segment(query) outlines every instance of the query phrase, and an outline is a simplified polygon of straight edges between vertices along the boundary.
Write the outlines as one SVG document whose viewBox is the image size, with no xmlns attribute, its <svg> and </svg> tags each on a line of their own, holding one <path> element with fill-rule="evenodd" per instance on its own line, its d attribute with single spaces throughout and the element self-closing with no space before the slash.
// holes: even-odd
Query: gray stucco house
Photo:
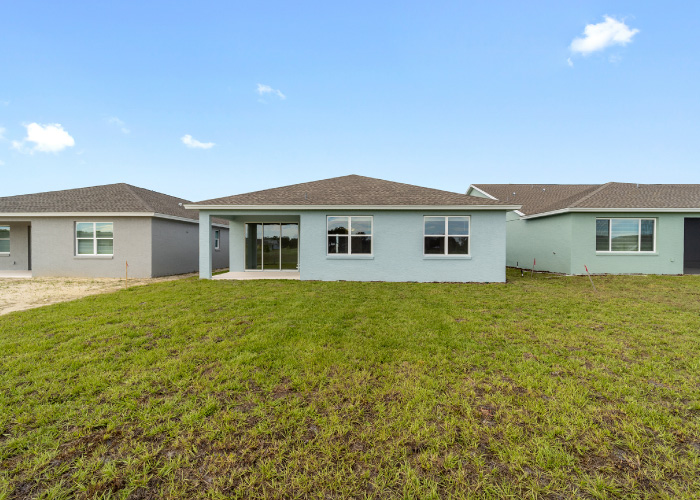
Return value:
<svg viewBox="0 0 700 500">
<path fill-rule="evenodd" d="M 55 276 L 76 277 L 124 277 L 127 261 L 130 278 L 146 278 L 198 271 L 199 224 L 196 212 L 185 210 L 182 206 L 189 201 L 127 184 L 122 183 L 99 186 L 6 197 L 0 198 L 0 276 L 25 274 L 37 277 Z M 213 225 L 208 219 L 207 224 L 211 250 L 210 260 L 216 268 L 228 267 L 228 226 L 225 220 L 216 220 Z"/>
<path fill-rule="evenodd" d="M 468 194 L 508 203 L 521 204 L 521 209 L 508 213 L 507 232 L 507 266 L 531 268 L 536 259 L 535 269 L 570 274 L 586 274 L 586 266 L 590 273 L 609 274 L 700 274 L 700 185 L 680 184 L 640 184 L 612 182 L 600 185 L 492 184 L 476 184 L 469 187 Z"/>
<path fill-rule="evenodd" d="M 208 227 L 213 217 L 229 220 L 230 271 L 234 273 L 290 273 L 303 280 L 409 281 L 430 282 L 505 282 L 506 211 L 521 208 L 516 204 L 355 175 L 351 175 L 209 200 L 185 205 L 188 209 L 200 211 L 200 278 L 210 279 L 213 265 L 210 258 L 212 245 Z"/>
</svg>

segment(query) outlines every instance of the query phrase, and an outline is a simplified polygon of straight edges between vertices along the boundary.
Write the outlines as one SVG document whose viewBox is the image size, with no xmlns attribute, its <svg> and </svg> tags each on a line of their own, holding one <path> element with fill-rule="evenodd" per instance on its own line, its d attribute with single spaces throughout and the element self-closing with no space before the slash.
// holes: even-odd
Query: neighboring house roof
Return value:
<svg viewBox="0 0 700 500">
<path fill-rule="evenodd" d="M 168 216 L 193 220 L 198 218 L 198 213 L 186 210 L 182 205 L 190 201 L 124 183 L 113 184 L 73 189 L 4 197 L 0 197 L 0 214 L 33 214 L 88 213 L 92 214 L 103 213 L 123 213 L 127 214 L 142 213 Z M 227 221 L 221 220 L 217 223 L 227 223 Z"/>
<path fill-rule="evenodd" d="M 373 207 L 446 206 L 491 207 L 495 209 L 513 209 L 514 207 L 499 201 L 462 194 L 356 175 L 349 175 L 329 179 L 292 185 L 198 202 L 187 206 L 189 208 L 248 207 L 317 207 L 350 206 Z"/>
<path fill-rule="evenodd" d="M 650 211 L 656 209 L 667 210 L 700 210 L 700 184 L 643 184 L 610 182 L 605 184 L 591 185 L 506 184 L 474 184 L 472 187 L 499 200 L 523 205 L 520 211 L 524 216 L 538 216 L 571 211 L 591 211 L 598 209 L 641 211 Z"/>
</svg>

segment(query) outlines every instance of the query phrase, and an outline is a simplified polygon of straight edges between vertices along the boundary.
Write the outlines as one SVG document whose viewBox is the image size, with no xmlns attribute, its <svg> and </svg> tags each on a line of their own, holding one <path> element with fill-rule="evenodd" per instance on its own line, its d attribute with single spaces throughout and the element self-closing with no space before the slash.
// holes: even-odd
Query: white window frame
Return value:
<svg viewBox="0 0 700 500">
<path fill-rule="evenodd" d="M 75 253 L 75 257 L 109 257 L 114 255 L 114 223 L 109 221 L 92 222 L 88 221 L 76 221 L 74 225 Z M 97 238 L 96 223 L 104 224 L 112 224 L 112 238 Z M 77 228 L 78 224 L 89 224 L 89 223 L 93 224 L 93 238 L 79 238 L 77 234 L 78 229 Z M 112 254 L 97 254 L 97 240 L 112 240 Z M 91 254 L 79 253 L 78 240 L 88 240 L 93 239 L 93 253 Z"/>
<path fill-rule="evenodd" d="M 216 229 L 214 231 L 214 250 L 219 250 L 220 248 L 220 230 Z"/>
<path fill-rule="evenodd" d="M 471 216 L 467 215 L 439 215 L 425 215 L 423 219 L 423 238 L 421 242 L 423 255 L 425 257 L 438 257 L 465 258 L 471 256 Z M 455 217 L 468 218 L 469 234 L 453 235 L 448 234 L 448 223 L 449 217 Z M 448 237 L 467 237 L 467 254 L 448 254 Z M 425 235 L 426 218 L 436 218 L 441 216 L 444 220 L 444 235 Z M 425 253 L 425 237 L 430 237 L 435 238 L 440 237 L 444 237 L 444 254 L 431 254 Z"/>
<path fill-rule="evenodd" d="M 0 238 L 1 241 L 5 241 L 6 239 L 9 243 L 11 240 L 11 227 L 8 225 L 0 225 L 0 228 L 7 228 L 8 232 L 10 235 L 6 238 Z M 0 255 L 6 256 L 10 254 L 11 249 L 10 247 L 10 251 L 4 252 L 0 252 Z M 11 247 L 11 242 L 10 245 Z"/>
<path fill-rule="evenodd" d="M 325 243 L 327 256 L 347 256 L 351 255 L 368 257 L 373 256 L 374 242 L 374 236 L 373 215 L 357 215 L 353 216 L 345 215 L 327 215 L 326 224 L 326 234 Z M 348 235 L 332 235 L 328 233 L 328 222 L 331 217 L 335 218 L 344 217 L 348 218 Z M 333 236 L 348 237 L 348 253 L 328 253 L 328 237 Z M 370 218 L 370 235 L 352 235 L 352 218 Z M 370 237 L 370 253 L 360 253 L 352 254 L 352 242 L 351 238 L 354 237 Z"/>
<path fill-rule="evenodd" d="M 0 241 L 5 241 L 6 239 L 9 243 L 11 236 L 12 238 L 12 229 L 8 224 L 7 226 L 3 224 L 4 225 L 0 225 L 0 227 L 5 228 L 6 226 L 8 234 L 10 235 L 6 238 L 0 238 Z M 6 252 L 0 252 L 0 255 L 10 255 L 10 251 L 12 251 L 12 243 L 10 243 L 10 248 L 11 249 Z"/>
<path fill-rule="evenodd" d="M 657 218 L 621 217 L 596 217 L 596 227 L 593 229 L 596 231 L 594 243 L 597 247 L 597 220 L 604 220 L 608 221 L 608 250 L 595 250 L 597 254 L 611 254 L 615 255 L 634 254 L 652 254 L 656 253 L 657 243 Z M 638 220 L 638 250 L 612 250 L 612 220 Z M 641 241 L 642 233 L 641 229 L 642 221 L 653 221 L 653 250 L 641 250 Z"/>
</svg>

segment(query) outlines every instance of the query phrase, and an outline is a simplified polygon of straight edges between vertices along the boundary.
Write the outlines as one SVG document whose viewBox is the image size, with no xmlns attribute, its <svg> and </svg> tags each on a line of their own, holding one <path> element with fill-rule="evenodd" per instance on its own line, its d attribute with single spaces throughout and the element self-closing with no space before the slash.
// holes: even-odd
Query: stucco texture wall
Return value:
<svg viewBox="0 0 700 500">
<path fill-rule="evenodd" d="M 344 212 L 310 212 L 302 214 L 300 234 L 300 270 L 302 279 L 375 281 L 462 282 L 505 282 L 505 211 L 448 212 L 430 213 L 407 211 Z M 423 227 L 425 215 L 471 215 L 470 240 L 470 258 L 448 256 L 423 256 Z M 327 249 L 326 215 L 374 215 L 373 254 L 371 258 L 348 256 L 328 256 Z"/>
<path fill-rule="evenodd" d="M 32 275 L 36 277 L 53 276 L 76 277 L 105 277 L 118 278 L 125 276 L 125 262 L 129 263 L 129 276 L 136 278 L 151 278 L 151 219 L 147 217 L 44 217 L 32 219 Z M 114 234 L 114 255 L 106 257 L 98 256 L 76 256 L 75 245 L 75 222 L 112 222 Z"/>
<path fill-rule="evenodd" d="M 28 232 L 29 222 L 25 221 L 0 221 L 0 226 L 10 226 L 10 250 L 9 254 L 0 254 L 0 271 L 12 271 L 29 270 L 29 264 L 28 241 L 29 236 Z"/>
<path fill-rule="evenodd" d="M 300 276 L 305 280 L 401 281 L 494 282 L 505 282 L 505 211 L 449 211 L 436 213 L 417 211 L 318 211 L 310 210 L 296 213 L 289 212 L 249 214 L 231 217 L 231 271 L 243 271 L 245 255 L 244 242 L 244 222 L 299 222 L 300 238 L 299 246 Z M 471 215 L 470 254 L 468 258 L 423 256 L 423 215 Z M 373 215 L 373 256 L 327 256 L 327 235 L 326 218 L 330 215 Z"/>
<path fill-rule="evenodd" d="M 697 217 L 698 214 L 670 213 L 578 213 L 572 214 L 572 233 L 574 237 L 571 258 L 571 274 L 585 274 L 585 264 L 591 273 L 610 274 L 683 274 L 684 217 Z M 643 253 L 636 254 L 618 253 L 603 254 L 595 251 L 595 220 L 600 217 L 621 218 L 656 218 L 656 250 L 653 254 Z"/>
<path fill-rule="evenodd" d="M 531 267 L 533 259 L 537 260 L 536 270 L 579 275 L 586 273 L 586 265 L 591 274 L 682 274 L 684 251 L 684 218 L 699 216 L 691 213 L 646 213 L 592 212 L 588 213 L 572 213 L 526 220 L 514 219 L 507 221 L 507 262 L 509 266 Z M 656 218 L 656 250 L 652 253 L 606 253 L 596 252 L 596 218 Z"/>
<path fill-rule="evenodd" d="M 533 261 L 536 260 L 535 270 L 569 274 L 571 267 L 571 254 L 572 236 L 571 219 L 569 214 L 560 215 L 535 219 L 520 219 L 514 212 L 509 212 L 506 225 L 507 231 L 507 266 L 531 269 L 533 265 Z"/>
</svg>

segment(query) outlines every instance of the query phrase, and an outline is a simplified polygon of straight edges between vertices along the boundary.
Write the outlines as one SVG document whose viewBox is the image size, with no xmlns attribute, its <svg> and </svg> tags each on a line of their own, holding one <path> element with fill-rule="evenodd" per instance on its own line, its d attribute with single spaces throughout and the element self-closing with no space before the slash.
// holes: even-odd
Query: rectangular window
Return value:
<svg viewBox="0 0 700 500">
<path fill-rule="evenodd" d="M 596 252 L 655 252 L 655 227 L 656 219 L 618 218 L 607 218 L 603 219 L 596 219 Z"/>
<path fill-rule="evenodd" d="M 214 233 L 214 248 L 215 250 L 219 250 L 220 246 L 220 230 L 215 230 Z"/>
<path fill-rule="evenodd" d="M 113 223 L 109 222 L 76 222 L 76 251 L 77 255 L 113 255 Z"/>
<path fill-rule="evenodd" d="M 469 255 L 470 216 L 424 216 L 424 255 Z"/>
<path fill-rule="evenodd" d="M 330 255 L 340 254 L 355 255 L 372 255 L 372 247 L 373 216 L 327 216 L 327 253 Z"/>
<path fill-rule="evenodd" d="M 10 226 L 0 226 L 0 253 L 10 253 Z"/>
</svg>

